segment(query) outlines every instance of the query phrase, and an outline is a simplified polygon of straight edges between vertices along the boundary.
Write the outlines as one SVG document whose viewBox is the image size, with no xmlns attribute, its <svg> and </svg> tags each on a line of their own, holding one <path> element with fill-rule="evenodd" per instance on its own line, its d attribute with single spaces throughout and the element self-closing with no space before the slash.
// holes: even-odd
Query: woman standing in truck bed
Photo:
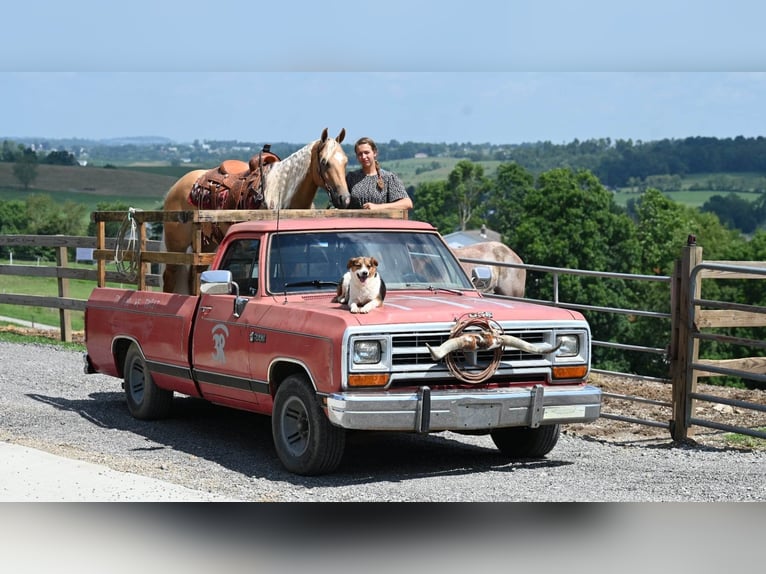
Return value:
<svg viewBox="0 0 766 574">
<path fill-rule="evenodd" d="M 378 152 L 376 143 L 369 137 L 362 137 L 355 144 L 355 153 L 361 169 L 349 172 L 346 179 L 351 198 L 350 208 L 375 210 L 382 209 L 412 209 L 413 203 L 408 195 L 401 179 L 393 172 L 381 168 L 377 158 Z"/>
</svg>

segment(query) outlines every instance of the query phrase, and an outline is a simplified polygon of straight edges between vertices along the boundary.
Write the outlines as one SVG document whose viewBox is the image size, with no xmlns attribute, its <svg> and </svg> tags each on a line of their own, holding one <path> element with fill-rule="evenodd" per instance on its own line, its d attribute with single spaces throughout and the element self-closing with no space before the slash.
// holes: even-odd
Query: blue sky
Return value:
<svg viewBox="0 0 766 574">
<path fill-rule="evenodd" d="M 748 0 L 646 0 L 627 4 L 612 0 L 456 1 L 398 0 L 359 3 L 302 1 L 272 4 L 225 0 L 215 2 L 135 0 L 121 4 L 76 0 L 64 3 L 44 0 L 28 5 L 13 3 L 4 9 L 4 49 L 0 55 L 0 137 L 99 138 L 156 135 L 182 142 L 209 139 L 299 143 L 315 139 L 325 126 L 335 135 L 344 126 L 350 141 L 367 134 L 379 141 L 465 142 L 498 144 L 600 138 L 644 140 L 698 136 L 726 137 L 766 135 L 766 70 L 766 46 L 761 28 L 766 16 L 766 3 Z M 215 27 L 222 14 L 229 17 L 225 28 Z"/>
</svg>

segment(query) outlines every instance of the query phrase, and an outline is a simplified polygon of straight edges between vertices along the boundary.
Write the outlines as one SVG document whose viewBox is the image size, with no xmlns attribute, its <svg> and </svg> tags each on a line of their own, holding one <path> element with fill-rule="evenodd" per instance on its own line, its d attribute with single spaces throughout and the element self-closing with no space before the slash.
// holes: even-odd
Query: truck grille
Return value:
<svg viewBox="0 0 766 574">
<path fill-rule="evenodd" d="M 399 367 L 411 367 L 420 365 L 430 367 L 435 365 L 426 346 L 426 342 L 433 347 L 441 345 L 449 338 L 449 332 L 420 332 L 418 333 L 408 333 L 394 334 L 392 338 L 392 363 L 395 370 L 400 370 Z M 538 361 L 543 359 L 543 355 L 529 353 L 514 349 L 504 349 L 501 361 L 505 363 L 524 361 Z M 520 338 L 528 342 L 537 344 L 545 341 L 544 333 L 539 331 L 533 332 L 507 332 L 507 334 Z M 494 350 L 477 351 L 477 363 L 481 365 L 490 362 L 494 356 Z"/>
</svg>

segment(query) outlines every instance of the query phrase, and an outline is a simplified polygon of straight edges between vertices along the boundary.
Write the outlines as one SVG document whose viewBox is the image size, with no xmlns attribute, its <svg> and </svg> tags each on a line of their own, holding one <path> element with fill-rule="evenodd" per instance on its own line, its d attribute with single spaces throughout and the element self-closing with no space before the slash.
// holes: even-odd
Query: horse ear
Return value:
<svg viewBox="0 0 766 574">
<path fill-rule="evenodd" d="M 344 127 L 343 127 L 336 138 L 336 140 L 338 143 L 342 143 L 345 137 L 346 132 Z"/>
<path fill-rule="evenodd" d="M 326 128 L 322 131 L 321 138 L 320 137 L 322 143 L 323 141 L 323 143 L 327 140 L 328 136 L 328 128 Z"/>
</svg>

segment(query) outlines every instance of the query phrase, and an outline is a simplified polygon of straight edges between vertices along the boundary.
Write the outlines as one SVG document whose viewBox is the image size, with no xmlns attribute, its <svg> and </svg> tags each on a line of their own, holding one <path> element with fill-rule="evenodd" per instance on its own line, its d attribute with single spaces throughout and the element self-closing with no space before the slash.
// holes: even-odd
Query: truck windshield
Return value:
<svg viewBox="0 0 766 574">
<path fill-rule="evenodd" d="M 436 234 L 392 231 L 388 232 L 354 232 L 322 232 L 280 233 L 272 238 L 269 248 L 268 290 L 273 293 L 308 291 L 334 291 L 343 274 L 347 271 L 347 263 L 350 258 L 360 256 L 373 256 L 379 263 L 379 271 L 389 290 L 415 288 L 450 289 L 473 289 L 472 285 L 453 254 Z"/>
</svg>

